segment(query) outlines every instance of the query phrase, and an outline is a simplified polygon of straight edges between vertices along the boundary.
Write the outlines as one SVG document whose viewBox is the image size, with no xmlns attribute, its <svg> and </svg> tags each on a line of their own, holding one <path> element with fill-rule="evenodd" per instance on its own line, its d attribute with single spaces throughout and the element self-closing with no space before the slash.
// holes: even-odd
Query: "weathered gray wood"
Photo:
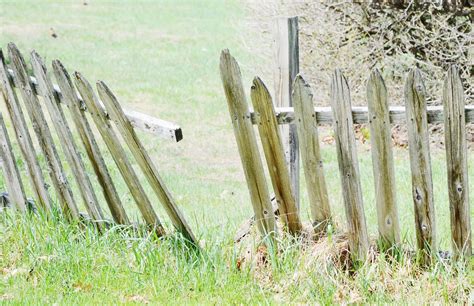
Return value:
<svg viewBox="0 0 474 306">
<path fill-rule="evenodd" d="M 72 170 L 86 209 L 90 217 L 95 221 L 105 220 L 93 188 L 78 150 L 71 132 L 65 118 L 64 114 L 57 101 L 51 80 L 47 74 L 47 70 L 39 54 L 34 51 L 31 54 L 31 61 L 34 75 L 37 77 L 39 93 L 43 97 L 47 109 L 50 115 L 52 123 L 55 128 L 65 155 L 66 159 Z"/>
<path fill-rule="evenodd" d="M 195 237 L 185 219 L 168 189 L 166 187 L 154 164 L 142 144 L 135 132 L 130 122 L 123 111 L 116 97 L 103 81 L 98 81 L 97 86 L 99 95 L 104 104 L 111 119 L 115 122 L 118 129 L 148 181 L 150 185 L 156 194 L 176 229 L 182 233 L 185 237 L 196 245 L 199 245 Z"/>
<path fill-rule="evenodd" d="M 275 110 L 278 124 L 289 124 L 294 122 L 295 118 L 293 107 L 277 107 Z M 390 123 L 406 124 L 406 120 L 405 107 L 401 106 L 389 106 L 389 111 Z M 332 115 L 332 111 L 330 107 L 315 107 L 314 110 L 318 124 L 333 124 Z M 444 123 L 443 110 L 443 106 L 427 106 L 427 117 L 428 123 Z M 359 124 L 368 123 L 368 107 L 353 106 L 352 111 L 353 123 Z M 465 119 L 466 123 L 474 123 L 474 105 L 465 105 Z M 251 119 L 253 124 L 257 124 L 257 119 L 255 113 L 251 112 Z"/>
<path fill-rule="evenodd" d="M 104 112 L 98 99 L 88 81 L 79 73 L 75 72 L 74 76 L 76 86 L 88 109 L 91 114 L 97 128 L 108 148 L 119 170 L 147 224 L 155 230 L 159 236 L 165 235 L 165 231 L 144 190 L 135 172 L 127 158 L 126 153 Z"/>
<path fill-rule="evenodd" d="M 270 245 L 276 243 L 273 238 L 276 233 L 275 221 L 263 167 L 258 148 L 255 134 L 250 119 L 250 114 L 247 101 L 243 87 L 240 69 L 237 62 L 228 50 L 223 50 L 220 59 L 220 72 L 232 122 L 237 143 L 245 175 L 258 227 L 262 235 L 271 237 Z"/>
<path fill-rule="evenodd" d="M 14 44 L 10 43 L 8 46 L 9 55 L 12 62 L 12 66 L 15 73 L 14 79 L 16 86 L 20 91 L 41 148 L 48 164 L 48 171 L 59 199 L 62 208 L 67 217 L 78 218 L 79 212 L 67 179 L 60 160 L 47 123 L 39 103 L 38 97 L 34 94 L 30 84 L 25 61 L 20 52 Z"/>
<path fill-rule="evenodd" d="M 426 111 L 426 96 L 425 89 L 419 69 L 413 69 L 408 75 L 405 86 L 405 98 L 407 121 L 409 150 L 412 181 L 412 190 L 414 205 L 417 242 L 418 249 L 424 252 L 423 260 L 427 260 L 430 253 L 436 251 L 436 238 L 432 175 L 429 147 L 428 126 Z"/>
<path fill-rule="evenodd" d="M 7 72 L 3 54 L 0 49 L 0 81 L 4 99 L 12 124 L 18 144 L 26 165 L 26 169 L 31 182 L 31 186 L 33 191 L 33 195 L 36 203 L 42 207 L 45 211 L 50 212 L 52 205 L 45 183 L 43 174 L 36 158 L 36 154 L 30 134 L 28 130 L 22 110 L 16 93 L 13 89 L 12 82 L 7 76 Z"/>
<path fill-rule="evenodd" d="M 160 137 L 165 139 L 169 139 L 173 141 L 178 142 L 183 139 L 183 134 L 181 128 L 177 125 L 171 122 L 160 119 L 138 112 L 132 110 L 124 109 L 125 114 L 135 128 L 139 129 L 143 131 Z M 38 83 L 35 77 L 30 76 L 30 84 L 36 94 L 38 91 Z M 65 103 L 62 99 L 61 91 L 59 86 L 53 83 L 55 94 L 59 97 L 59 101 Z M 14 71 L 9 69 L 8 74 L 9 78 L 13 81 Z M 82 104 L 81 98 L 80 98 Z"/>
<path fill-rule="evenodd" d="M 87 118 L 81 107 L 82 104 L 78 97 L 68 73 L 59 60 L 55 60 L 52 65 L 56 79 L 61 90 L 62 98 L 70 111 L 73 120 L 94 170 L 103 191 L 108 206 L 115 221 L 119 224 L 130 224 L 129 220 L 108 170 Z"/>
<path fill-rule="evenodd" d="M 298 17 L 285 18 L 277 18 L 275 24 L 276 60 L 276 65 L 274 78 L 275 92 L 275 105 L 279 107 L 285 106 L 290 107 L 293 105 L 291 93 L 294 79 L 299 71 L 299 52 L 298 29 Z M 294 192 L 297 207 L 299 207 L 300 190 L 299 181 L 300 168 L 299 161 L 299 151 L 297 130 L 295 125 L 291 124 L 288 126 L 281 126 L 283 144 L 288 165 L 290 172 L 291 182 L 291 186 Z"/>
<path fill-rule="evenodd" d="M 288 227 L 289 233 L 296 234 L 302 230 L 302 226 L 291 185 L 290 175 L 286 161 L 282 141 L 275 114 L 272 99 L 264 83 L 258 78 L 254 78 L 251 90 L 251 98 L 255 110 L 259 115 L 260 122 L 258 125 L 260 136 L 271 179 L 279 211 L 279 215 L 284 224 Z"/>
<path fill-rule="evenodd" d="M 335 133 L 336 147 L 344 202 L 348 224 L 348 229 L 350 237 L 349 242 L 350 249 L 352 254 L 361 260 L 365 260 L 368 251 L 369 245 L 366 223 L 363 204 L 362 191 L 360 180 L 359 166 L 356 149 L 354 129 L 352 123 L 351 103 L 349 87 L 346 79 L 340 70 L 336 70 L 333 75 L 331 85 L 330 98 L 334 116 L 334 121 L 333 125 Z"/>
<path fill-rule="evenodd" d="M 11 201 L 19 211 L 24 212 L 26 211 L 26 198 L 20 174 L 17 167 L 10 140 L 4 121 L 2 114 L 0 112 L 0 163 L 4 173 L 5 181 L 9 195 Z"/>
<path fill-rule="evenodd" d="M 388 105 L 387 90 L 383 79 L 378 70 L 374 69 L 370 75 L 367 86 L 367 97 L 369 113 L 370 138 L 375 189 L 376 203 L 379 235 L 385 247 L 389 248 L 400 243 L 400 233 L 396 194 L 395 172 L 394 167 L 393 154 L 391 144 L 391 130 Z"/>
<path fill-rule="evenodd" d="M 321 156 L 317 124 L 314 112 L 313 97 L 310 87 L 305 81 L 301 75 L 297 75 L 294 81 L 292 99 L 293 99 L 296 123 L 301 154 L 309 200 L 313 224 L 316 230 L 324 231 L 332 218 L 326 182 L 324 175 L 323 164 Z"/>
<path fill-rule="evenodd" d="M 470 216 L 468 178 L 467 154 L 466 141 L 466 132 L 464 106 L 465 105 L 463 88 L 458 69 L 453 66 L 449 70 L 444 83 L 443 98 L 445 125 L 445 137 L 448 184 L 450 207 L 451 230 L 454 254 L 462 254 L 468 258 L 472 253 L 472 245 Z"/>
</svg>

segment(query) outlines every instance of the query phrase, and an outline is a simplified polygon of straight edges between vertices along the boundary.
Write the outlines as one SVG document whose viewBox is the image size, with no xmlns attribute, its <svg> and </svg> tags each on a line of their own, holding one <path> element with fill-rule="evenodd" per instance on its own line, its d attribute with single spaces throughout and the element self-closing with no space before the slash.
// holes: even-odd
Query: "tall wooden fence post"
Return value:
<svg viewBox="0 0 474 306">
<path fill-rule="evenodd" d="M 390 122 L 387 94 L 387 90 L 383 79 L 378 70 L 374 70 L 370 75 L 367 86 L 367 96 L 369 115 L 369 123 L 371 135 L 370 139 L 371 143 L 372 159 L 374 177 L 376 201 L 379 234 L 385 247 L 390 247 L 400 242 L 400 232 L 396 196 L 394 163 L 391 145 Z"/>
<path fill-rule="evenodd" d="M 424 253 L 422 260 L 426 262 L 429 258 L 428 255 L 436 250 L 435 227 L 435 220 L 432 175 L 429 147 L 429 141 L 427 115 L 426 108 L 426 93 L 420 71 L 414 68 L 409 74 L 405 86 L 405 96 L 408 136 L 408 140 L 412 181 L 412 193 L 414 204 L 417 242 L 418 249 Z"/>
<path fill-rule="evenodd" d="M 302 227 L 294 196 L 291 187 L 291 182 L 278 126 L 271 96 L 262 80 L 258 77 L 254 79 L 251 91 L 251 97 L 254 108 L 259 114 L 260 120 L 258 125 L 260 136 L 272 183 L 278 205 L 280 217 L 287 226 L 290 233 L 295 234 L 301 231 Z"/>
<path fill-rule="evenodd" d="M 220 59 L 220 71 L 225 93 L 227 100 L 236 139 L 254 211 L 256 223 L 262 235 L 270 237 L 270 246 L 274 245 L 276 242 L 273 238 L 276 233 L 275 219 L 265 178 L 264 170 L 257 144 L 257 141 L 251 120 L 249 108 L 243 87 L 241 74 L 239 66 L 237 62 L 228 50 L 223 50 Z"/>
<path fill-rule="evenodd" d="M 354 131 L 353 126 L 352 112 L 349 87 L 346 79 L 340 70 L 336 70 L 332 77 L 331 88 L 331 101 L 334 119 L 333 123 L 335 134 L 337 154 L 344 202 L 350 237 L 349 243 L 351 252 L 360 260 L 365 260 L 369 247 L 369 243 L 363 204 L 362 191 L 360 180 L 359 165 L 357 156 Z"/>
<path fill-rule="evenodd" d="M 463 88 L 459 73 L 455 67 L 451 67 L 448 72 L 444 85 L 443 98 L 445 129 L 446 158 L 447 164 L 448 184 L 450 207 L 451 230 L 454 254 L 462 254 L 467 257 L 471 255 L 472 251 L 469 198 L 468 181 L 467 152 L 465 134 L 466 129 L 465 118 L 465 105 Z"/>
<path fill-rule="evenodd" d="M 298 17 L 290 18 L 277 18 L 275 25 L 276 59 L 277 59 L 274 78 L 275 86 L 275 105 L 278 107 L 289 107 L 293 106 L 292 99 L 292 91 L 293 81 L 299 71 L 299 52 L 298 29 Z M 290 171 L 291 183 L 297 205 L 299 207 L 300 192 L 299 183 L 299 155 L 297 130 L 294 124 L 281 126 L 284 147 L 288 165 Z"/>
<path fill-rule="evenodd" d="M 326 230 L 327 226 L 331 219 L 331 213 L 328 194 L 327 187 L 324 175 L 323 166 L 320 150 L 317 122 L 314 110 L 313 99 L 313 95 L 310 88 L 301 75 L 299 75 L 295 78 L 293 94 L 294 112 L 300 145 L 302 161 L 310 205 L 312 219 L 314 228 L 316 232 L 322 231 Z"/>
</svg>

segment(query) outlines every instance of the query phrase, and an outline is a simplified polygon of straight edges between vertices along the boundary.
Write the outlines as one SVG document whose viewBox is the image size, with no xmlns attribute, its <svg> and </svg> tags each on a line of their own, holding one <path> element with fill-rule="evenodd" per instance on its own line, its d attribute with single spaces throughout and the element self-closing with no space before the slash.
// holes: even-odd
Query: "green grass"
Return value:
<svg viewBox="0 0 474 306">
<path fill-rule="evenodd" d="M 81 1 L 18 1 L 0 0 L 0 48 L 13 40 L 26 55 L 34 48 L 48 62 L 58 57 L 70 71 L 79 70 L 91 81 L 104 80 L 126 106 L 181 124 L 185 139 L 177 144 L 140 133 L 160 172 L 204 247 L 200 255 L 187 250 L 176 236 L 158 241 L 152 237 L 137 238 L 116 228 L 101 236 L 90 230 L 82 230 L 59 221 L 7 214 L 0 215 L 0 302 L 43 304 L 89 304 L 129 302 L 229 304 L 266 303 L 400 302 L 411 303 L 427 301 L 458 302 L 467 301 L 473 282 L 472 269 L 438 262 L 425 271 L 419 269 L 404 255 L 399 263 L 390 265 L 381 257 L 352 276 L 324 260 L 314 260 L 315 254 L 302 243 L 282 242 L 282 252 L 267 268 L 246 266 L 241 270 L 236 268 L 240 249 L 234 246 L 232 238 L 239 225 L 253 214 L 219 78 L 218 63 L 220 50 L 228 47 L 241 64 L 247 88 L 259 62 L 242 45 L 242 23 L 246 13 L 237 1 L 191 1 L 92 1 L 85 7 Z M 400 218 L 405 245 L 414 249 L 414 222 L 408 154 L 405 149 L 396 149 L 397 188 Z M 441 250 L 450 248 L 449 210 L 444 153 L 435 149 L 432 156 L 438 239 Z M 345 223 L 335 149 L 332 145 L 323 145 L 323 155 L 333 211 L 340 229 Z M 360 145 L 359 156 L 367 222 L 371 236 L 376 238 L 377 230 L 370 153 L 366 145 Z M 118 172 L 112 165 L 111 170 L 128 212 L 138 220 L 137 208 Z M 166 217 L 149 186 L 144 184 L 160 216 L 170 228 Z M 302 188 L 304 220 L 309 220 L 306 194 Z M 113 165 L 111 157 L 104 151 L 108 164 Z M 57 39 L 50 36 L 50 27 L 57 35 Z M 469 165 L 472 170 L 474 162 L 470 153 Z M 67 167 L 71 183 L 73 178 Z"/>
</svg>

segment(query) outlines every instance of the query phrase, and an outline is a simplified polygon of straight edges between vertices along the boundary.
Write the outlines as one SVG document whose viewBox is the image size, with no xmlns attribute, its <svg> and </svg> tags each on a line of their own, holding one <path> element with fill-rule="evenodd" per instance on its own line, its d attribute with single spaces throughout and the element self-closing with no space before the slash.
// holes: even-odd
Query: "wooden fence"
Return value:
<svg viewBox="0 0 474 306">
<path fill-rule="evenodd" d="M 192 242 L 196 244 L 196 239 L 134 130 L 136 128 L 175 141 L 180 141 L 182 137 L 181 129 L 177 125 L 136 112 L 122 109 L 116 97 L 103 81 L 97 82 L 97 95 L 87 80 L 77 71 L 71 77 L 59 60 L 52 61 L 52 72 L 58 84 L 54 84 L 41 58 L 34 50 L 31 54 L 32 76 L 28 74 L 28 67 L 21 53 L 14 44 L 8 44 L 8 51 L 11 67 L 7 66 L 5 59 L 0 49 L 0 87 L 19 148 L 25 162 L 27 173 L 33 192 L 34 201 L 42 212 L 49 216 L 59 203 L 63 215 L 70 219 L 80 219 L 84 214 L 79 211 L 79 201 L 73 193 L 63 166 L 64 161 L 68 164 L 76 181 L 82 202 L 87 212 L 87 218 L 93 221 L 101 232 L 104 228 L 105 213 L 96 196 L 97 188 L 91 185 L 90 174 L 86 172 L 77 141 L 73 136 L 71 130 L 75 127 L 87 156 L 96 176 L 108 207 L 116 224 L 129 225 L 130 221 L 115 186 L 98 144 L 91 122 L 91 118 L 113 159 L 148 227 L 160 236 L 165 235 L 165 230 L 149 199 L 142 186 L 120 139 L 123 139 L 157 197 L 160 201 L 176 229 Z M 12 148 L 12 143 L 2 115 L 0 113 L 0 157 L 10 201 L 20 211 L 27 210 L 27 197 Z M 51 190 L 46 187 L 44 174 L 38 161 L 40 156 L 37 152 L 24 114 L 25 110 L 30 120 L 40 149 L 46 161 L 47 167 L 46 171 L 50 177 L 58 203 L 53 199 Z M 61 160 L 53 136 L 54 131 L 50 128 L 44 112 L 44 107 L 48 113 L 65 157 L 65 161 Z M 73 124 L 71 125 L 65 115 L 65 108 L 69 111 Z M 114 127 L 119 131 L 121 137 L 115 132 Z"/>
<path fill-rule="evenodd" d="M 403 121 L 407 124 L 417 245 L 424 260 L 428 260 L 437 247 L 433 197 L 433 188 L 428 133 L 428 122 L 444 122 L 453 252 L 457 255 L 470 256 L 472 251 L 465 128 L 466 122 L 474 123 L 473 106 L 465 106 L 463 88 L 457 68 L 453 67 L 448 71 L 445 81 L 442 107 L 427 107 L 425 89 L 420 72 L 414 68 L 407 76 L 405 90 L 405 107 L 389 107 L 385 83 L 377 69 L 371 72 L 367 86 L 367 107 L 352 108 L 349 87 L 346 79 L 340 70 L 336 70 L 332 77 L 330 94 L 331 108 L 314 108 L 310 87 L 299 73 L 286 88 L 291 91 L 291 107 L 277 107 L 264 83 L 257 76 L 251 86 L 251 99 L 254 111 L 249 107 L 242 82 L 239 65 L 227 49 L 221 53 L 220 66 L 221 76 L 257 223 L 262 234 L 271 237 L 276 236 L 275 222 L 270 197 L 253 125 L 257 125 L 268 170 L 282 222 L 290 233 L 297 234 L 301 229 L 301 221 L 298 208 L 298 180 L 292 182 L 292 176 L 299 176 L 299 168 L 293 164 L 296 158 L 285 158 L 285 154 L 291 150 L 300 151 L 310 205 L 312 221 L 316 231 L 324 231 L 332 217 L 319 146 L 318 123 L 329 123 L 333 125 L 351 252 L 361 259 L 365 259 L 369 248 L 369 241 L 365 217 L 353 123 L 368 122 L 370 127 L 372 159 L 375 182 L 376 205 L 380 240 L 388 248 L 400 244 L 400 228 L 398 215 L 390 123 Z M 296 131 L 295 142 L 287 142 L 289 132 L 291 140 L 291 131 Z M 290 124 L 293 128 L 280 130 L 277 125 Z M 277 101 L 282 91 L 276 90 Z M 284 72 L 291 75 L 292 68 Z M 297 144 L 298 148 L 287 148 Z M 288 19 L 289 25 L 294 19 Z"/>
</svg>

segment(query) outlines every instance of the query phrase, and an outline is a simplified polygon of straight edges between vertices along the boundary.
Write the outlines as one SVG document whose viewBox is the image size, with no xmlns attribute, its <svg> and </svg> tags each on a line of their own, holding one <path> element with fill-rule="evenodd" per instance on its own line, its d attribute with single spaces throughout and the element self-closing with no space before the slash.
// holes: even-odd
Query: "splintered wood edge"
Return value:
<svg viewBox="0 0 474 306">
<path fill-rule="evenodd" d="M 181 141 L 183 139 L 183 135 L 182 130 L 180 126 L 171 122 L 160 119 L 143 113 L 127 109 L 124 108 L 124 112 L 134 128 L 136 128 L 147 133 L 154 135 L 177 142 Z M 30 82 L 36 94 L 38 94 L 38 85 L 37 81 L 35 77 L 30 76 Z M 57 84 L 53 84 L 55 93 L 58 96 L 61 103 L 64 103 L 59 86 Z M 14 71 L 8 68 L 8 76 L 13 82 L 14 75 Z M 82 101 L 82 98 L 79 99 Z"/>
</svg>

